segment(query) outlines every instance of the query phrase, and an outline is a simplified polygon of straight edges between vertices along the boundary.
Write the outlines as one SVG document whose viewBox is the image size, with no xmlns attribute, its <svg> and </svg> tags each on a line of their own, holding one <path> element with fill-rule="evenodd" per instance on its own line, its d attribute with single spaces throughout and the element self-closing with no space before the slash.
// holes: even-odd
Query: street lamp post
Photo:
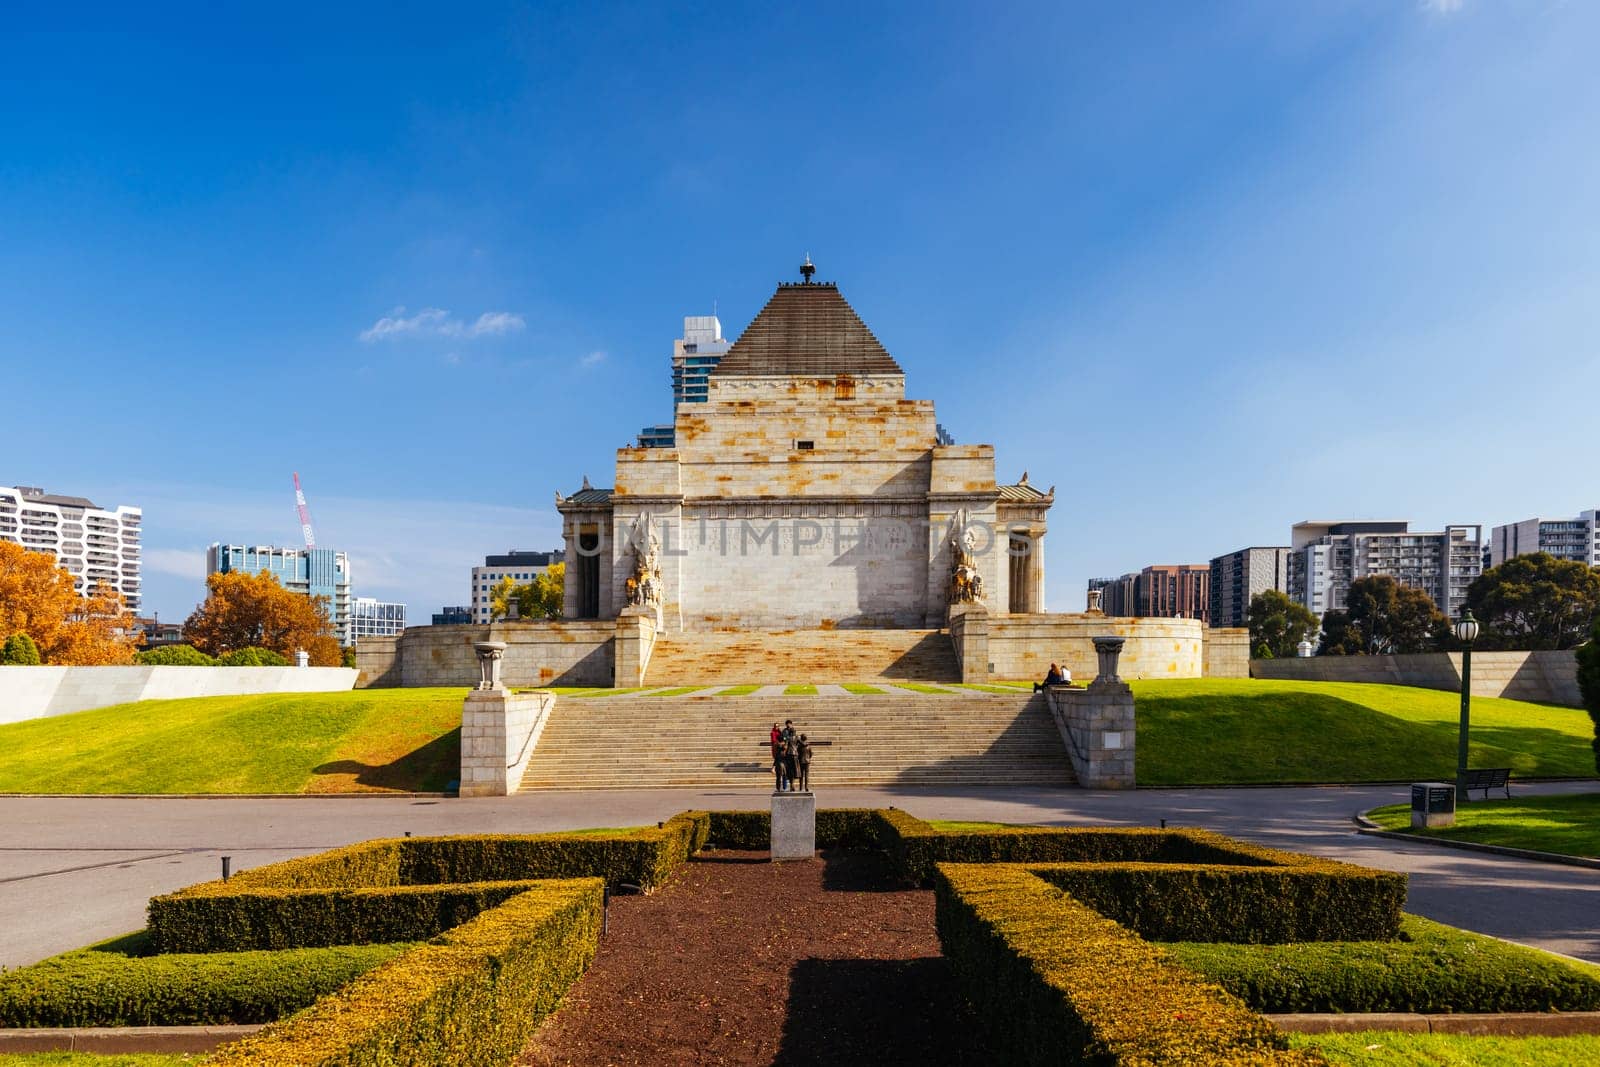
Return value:
<svg viewBox="0 0 1600 1067">
<path fill-rule="evenodd" d="M 1463 643 L 1463 657 L 1461 677 L 1461 696 L 1456 785 L 1457 803 L 1463 803 L 1468 800 L 1467 789 L 1468 749 L 1470 709 L 1471 663 L 1472 645 L 1479 633 L 1479 624 L 1472 615 L 1469 607 L 1463 607 L 1462 613 L 1454 625 L 1455 636 Z"/>
</svg>

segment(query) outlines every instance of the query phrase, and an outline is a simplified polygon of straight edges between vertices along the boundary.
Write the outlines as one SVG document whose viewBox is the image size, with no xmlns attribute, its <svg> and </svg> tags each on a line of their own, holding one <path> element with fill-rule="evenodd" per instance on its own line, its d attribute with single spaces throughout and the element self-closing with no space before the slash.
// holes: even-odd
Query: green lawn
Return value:
<svg viewBox="0 0 1600 1067">
<path fill-rule="evenodd" d="M 865 683 L 842 683 L 842 688 L 852 695 L 885 695 L 886 690 L 877 686 Z"/>
<path fill-rule="evenodd" d="M 901 682 L 893 684 L 897 688 L 922 694 L 937 695 L 952 695 L 955 690 L 934 685 L 911 682 Z"/>
<path fill-rule="evenodd" d="M 763 687 L 758 684 L 742 684 L 716 690 L 711 696 L 733 697 L 750 695 Z"/>
<path fill-rule="evenodd" d="M 784 690 L 784 696 L 814 696 L 818 695 L 818 690 L 816 685 L 812 684 L 790 684 Z"/>
<path fill-rule="evenodd" d="M 280 793 L 441 790 L 459 775 L 459 728 L 464 689 L 376 689 L 341 693 L 211 697 L 141 702 L 0 726 L 0 792 L 81 793 Z"/>
<path fill-rule="evenodd" d="M 1459 695 L 1421 688 L 1355 683 L 1324 683 L 1235 679 L 1132 681 L 1138 708 L 1137 774 L 1140 785 L 1450 780 L 1454 776 Z M 1592 748 L 1593 726 L 1584 710 L 1493 698 L 1473 698 L 1471 765 L 1489 767 L 1510 766 L 1515 777 L 1592 777 L 1596 773 Z"/>
<path fill-rule="evenodd" d="M 1343 1034 L 1290 1034 L 1289 1039 L 1292 1049 L 1315 1049 L 1336 1066 L 1357 1065 L 1376 1067 L 1416 1067 L 1420 1065 L 1447 1065 L 1451 1067 L 1566 1067 L 1586 1063 L 1600 1063 L 1600 1036 L 1548 1037 L 1486 1037 L 1382 1031 L 1366 1031 Z"/>
<path fill-rule="evenodd" d="M 1409 805 L 1398 805 L 1375 809 L 1368 816 L 1386 829 L 1427 836 L 1595 858 L 1600 858 L 1600 792 L 1583 794 L 1474 801 L 1458 807 L 1455 826 L 1425 830 L 1411 829 Z"/>
</svg>

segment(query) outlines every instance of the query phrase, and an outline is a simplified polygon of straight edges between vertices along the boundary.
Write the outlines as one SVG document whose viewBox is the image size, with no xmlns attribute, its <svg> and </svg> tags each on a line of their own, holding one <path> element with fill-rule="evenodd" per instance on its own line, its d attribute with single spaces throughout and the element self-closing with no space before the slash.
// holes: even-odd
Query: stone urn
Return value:
<svg viewBox="0 0 1600 1067">
<path fill-rule="evenodd" d="M 500 690 L 504 688 L 500 675 L 501 665 L 507 645 L 504 641 L 482 641 L 473 643 L 480 669 L 480 680 L 476 688 L 480 691 Z"/>
<path fill-rule="evenodd" d="M 1117 683 L 1121 681 L 1118 675 L 1118 663 L 1126 638 L 1118 636 L 1097 636 L 1092 639 L 1098 658 L 1098 673 L 1095 682 Z"/>
</svg>

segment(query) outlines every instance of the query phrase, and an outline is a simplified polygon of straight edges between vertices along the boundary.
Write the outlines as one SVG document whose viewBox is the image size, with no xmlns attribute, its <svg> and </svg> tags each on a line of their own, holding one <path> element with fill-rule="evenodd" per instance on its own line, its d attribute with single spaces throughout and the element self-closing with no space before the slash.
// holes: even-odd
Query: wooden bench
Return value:
<svg viewBox="0 0 1600 1067">
<path fill-rule="evenodd" d="M 1482 768 L 1466 770 L 1464 789 L 1469 795 L 1471 790 L 1480 789 L 1484 790 L 1484 799 L 1487 800 L 1488 791 L 1495 788 L 1503 788 L 1508 799 L 1510 798 L 1509 783 L 1510 768 Z"/>
</svg>

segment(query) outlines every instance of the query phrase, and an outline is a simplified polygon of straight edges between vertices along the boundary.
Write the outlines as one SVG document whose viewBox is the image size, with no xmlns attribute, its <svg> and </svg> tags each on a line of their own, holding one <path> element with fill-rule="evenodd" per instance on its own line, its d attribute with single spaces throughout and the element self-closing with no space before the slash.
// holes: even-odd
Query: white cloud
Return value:
<svg viewBox="0 0 1600 1067">
<path fill-rule="evenodd" d="M 581 357 L 579 361 L 580 365 L 584 367 L 592 367 L 604 362 L 607 358 L 607 353 L 603 350 L 595 350 Z"/>
<path fill-rule="evenodd" d="M 522 315 L 505 311 L 482 312 L 471 324 L 452 317 L 445 309 L 425 308 L 407 318 L 404 307 L 398 307 L 387 316 L 382 317 L 359 335 L 361 341 L 368 343 L 410 336 L 436 336 L 454 338 L 474 338 L 488 336 L 499 336 L 524 329 L 526 323 Z"/>
<path fill-rule="evenodd" d="M 1418 0 L 1418 5 L 1420 9 L 1431 14 L 1446 15 L 1457 13 L 1463 9 L 1465 0 Z"/>
</svg>

